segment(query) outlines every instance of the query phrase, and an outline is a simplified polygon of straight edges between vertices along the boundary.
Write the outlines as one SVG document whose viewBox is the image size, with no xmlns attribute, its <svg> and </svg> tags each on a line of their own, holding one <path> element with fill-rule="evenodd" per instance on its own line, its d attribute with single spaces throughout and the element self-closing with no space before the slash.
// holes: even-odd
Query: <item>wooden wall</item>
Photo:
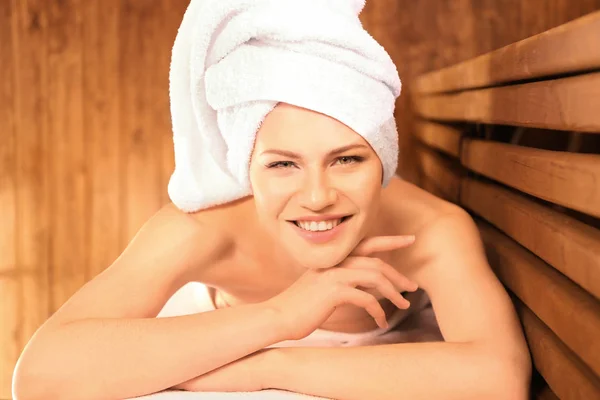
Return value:
<svg viewBox="0 0 600 400">
<path fill-rule="evenodd" d="M 466 60 L 542 32 L 594 11 L 600 9 L 600 0 L 389 0 L 368 0 L 363 16 L 364 26 L 387 50 L 396 64 L 403 82 L 403 93 L 397 107 L 397 118 L 401 149 L 399 172 L 405 179 L 418 183 L 422 174 L 420 162 L 415 156 L 413 136 L 407 133 L 413 130 L 409 100 L 410 84 L 418 75 Z"/>
<path fill-rule="evenodd" d="M 180 0 L 0 0 L 0 218 L 0 399 L 9 398 L 12 369 L 20 351 L 40 324 L 81 286 L 111 263 L 143 222 L 167 200 L 166 184 L 173 167 L 171 131 L 168 104 L 168 70 L 171 47 L 187 2 Z"/>
<path fill-rule="evenodd" d="M 110 264 L 142 223 L 167 200 L 166 186 L 173 162 L 168 101 L 168 68 L 171 45 L 188 1 L 183 0 L 0 0 L 0 185 L 0 399 L 9 398 L 12 368 L 24 345 L 41 323 L 84 283 Z M 368 0 L 362 19 L 368 31 L 387 48 L 396 63 L 408 95 L 411 80 L 419 74 L 464 60 L 545 30 L 600 8 L 600 0 Z M 411 151 L 413 144 L 409 131 L 412 117 L 404 94 L 397 109 L 402 149 L 400 172 L 409 180 L 419 180 L 421 166 Z"/>
</svg>

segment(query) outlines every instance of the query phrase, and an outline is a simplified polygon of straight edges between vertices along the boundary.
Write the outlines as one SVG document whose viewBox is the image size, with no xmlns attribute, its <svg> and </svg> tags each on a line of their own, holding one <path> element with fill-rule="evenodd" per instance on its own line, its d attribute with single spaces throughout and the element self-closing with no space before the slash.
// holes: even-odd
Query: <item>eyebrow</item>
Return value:
<svg viewBox="0 0 600 400">
<path fill-rule="evenodd" d="M 294 159 L 301 159 L 302 157 L 298 154 L 290 151 L 278 149 L 269 149 L 262 152 L 261 154 L 275 154 L 280 155 Z M 340 147 L 331 151 L 327 153 L 327 157 L 336 155 L 347 151 L 353 149 L 362 148 L 367 149 L 366 145 L 356 143 L 358 144 L 352 144 Z"/>
</svg>

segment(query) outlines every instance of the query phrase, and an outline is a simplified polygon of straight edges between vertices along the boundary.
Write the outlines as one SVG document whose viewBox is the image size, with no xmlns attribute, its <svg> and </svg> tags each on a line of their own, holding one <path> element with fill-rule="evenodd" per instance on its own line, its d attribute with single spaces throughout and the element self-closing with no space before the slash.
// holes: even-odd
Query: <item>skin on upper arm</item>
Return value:
<svg viewBox="0 0 600 400">
<path fill-rule="evenodd" d="M 450 213 L 444 215 L 427 225 L 417 234 L 411 261 L 403 272 L 425 290 L 431 299 L 439 326 L 446 342 L 478 343 L 492 350 L 517 361 L 526 371 L 529 367 L 529 355 L 520 324 L 510 298 L 488 263 L 478 229 L 470 215 L 459 207 Z"/>
<path fill-rule="evenodd" d="M 120 256 L 105 270 L 81 288 L 48 320 L 47 324 L 60 324 L 86 318 L 142 318 L 155 317 L 169 298 L 194 275 L 217 259 L 224 248 L 224 241 L 221 236 L 205 228 L 203 223 L 170 204 L 161 209 L 146 222 L 137 233 Z"/>
</svg>

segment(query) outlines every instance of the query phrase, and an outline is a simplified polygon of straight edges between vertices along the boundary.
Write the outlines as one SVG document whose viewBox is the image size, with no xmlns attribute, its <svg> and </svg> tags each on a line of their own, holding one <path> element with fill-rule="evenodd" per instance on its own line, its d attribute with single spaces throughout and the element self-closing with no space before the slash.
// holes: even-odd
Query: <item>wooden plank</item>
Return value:
<svg viewBox="0 0 600 400">
<path fill-rule="evenodd" d="M 87 227 L 88 175 L 87 161 L 88 157 L 83 126 L 82 55 L 82 0 L 49 0 L 44 3 L 48 9 L 48 57 L 49 91 L 49 130 L 52 146 L 52 161 L 50 171 L 53 183 L 51 192 L 52 200 L 52 249 L 51 253 L 52 303 L 52 311 L 56 310 L 85 283 L 85 268 L 87 263 L 86 244 Z"/>
<path fill-rule="evenodd" d="M 598 375 L 600 372 L 600 343 L 597 339 L 600 335 L 600 302 L 564 276 L 487 223 L 478 220 L 479 227 L 486 248 L 490 264 L 501 281 L 508 287 L 576 354 Z"/>
<path fill-rule="evenodd" d="M 16 193 L 17 189 L 16 182 L 17 177 L 16 162 L 16 130 L 14 118 L 15 110 L 15 77 L 14 73 L 15 67 L 13 53 L 13 37 L 12 33 L 13 27 L 12 21 L 13 9 L 11 2 L 0 2 L 0 55 L 0 71 L 4 72 L 0 83 L 0 129 L 2 140 L 0 140 L 0 261 L 0 273 L 16 269 L 16 244 L 15 240 L 17 227 L 16 214 Z"/>
<path fill-rule="evenodd" d="M 0 296 L 0 373 L 0 398 L 7 399 L 11 397 L 12 372 L 16 363 L 20 350 L 19 336 L 18 332 L 19 326 L 18 310 L 19 292 L 18 282 L 6 276 L 17 271 L 17 222 L 16 218 L 17 210 L 16 198 L 17 194 L 16 180 L 17 176 L 16 144 L 17 140 L 15 121 L 15 69 L 13 41 L 13 2 L 4 0 L 0 5 L 0 64 L 0 71 L 4 72 L 0 83 L 0 128 L 2 139 L 0 143 Z"/>
<path fill-rule="evenodd" d="M 14 89 L 15 109 L 14 120 L 16 136 L 16 159 L 15 168 L 17 172 L 16 214 L 17 228 L 15 241 L 17 270 L 14 276 L 23 276 L 18 283 L 17 317 L 19 322 L 18 328 L 13 331 L 15 335 L 13 344 L 19 354 L 35 331 L 49 317 L 49 298 L 50 216 L 53 212 L 49 196 L 52 184 L 47 173 L 51 157 L 51 142 L 48 132 L 48 106 L 49 102 L 47 60 L 47 14 L 44 0 L 17 1 L 12 0 L 13 14 L 13 35 Z"/>
<path fill-rule="evenodd" d="M 537 400 L 559 400 L 559 398 L 554 393 L 550 387 L 547 386 L 544 388 L 535 395 L 534 399 Z"/>
<path fill-rule="evenodd" d="M 453 157 L 460 158 L 461 142 L 464 135 L 460 129 L 449 125 L 441 124 L 430 121 L 422 120 L 417 120 L 414 125 L 414 133 L 415 137 L 425 144 L 433 148 L 441 151 Z"/>
<path fill-rule="evenodd" d="M 508 144 L 469 139 L 463 141 L 461 161 L 464 166 L 474 171 L 534 196 L 593 216 L 600 217 L 600 192 L 598 184 L 600 180 L 600 155 L 590 154 L 577 154 L 536 149 L 517 146 Z"/>
<path fill-rule="evenodd" d="M 160 187 L 161 193 L 160 203 L 163 205 L 170 202 L 167 191 L 167 187 L 170 177 L 174 170 L 174 149 L 171 120 L 170 111 L 170 103 L 168 95 L 168 72 L 170 65 L 170 53 L 166 52 L 162 53 L 160 60 L 160 71 L 166 71 L 158 78 L 160 79 L 157 86 L 157 107 L 161 110 L 157 113 L 158 125 L 161 130 L 162 150 L 161 157 L 162 162 Z M 156 22 L 163 25 L 162 30 L 162 34 L 164 42 L 164 49 L 170 49 L 174 41 L 184 13 L 189 3 L 189 0 L 162 0 L 161 4 L 163 9 L 164 21 L 158 20 Z"/>
<path fill-rule="evenodd" d="M 160 0 L 142 1 L 126 0 L 121 2 L 119 35 L 121 39 L 120 55 L 121 63 L 121 122 L 122 178 L 120 182 L 124 198 L 120 206 L 124 208 L 123 234 L 121 248 L 124 248 L 146 220 L 160 208 L 161 194 L 164 189 L 161 185 L 161 134 L 155 126 L 155 114 L 164 111 L 157 107 L 156 95 L 159 84 L 169 72 L 160 68 L 160 59 L 170 51 L 172 44 L 165 48 L 166 42 L 162 35 L 159 22 L 162 23 L 162 14 L 159 6 Z"/>
<path fill-rule="evenodd" d="M 595 133 L 600 133 L 600 115 L 597 111 L 600 107 L 600 73 L 596 72 L 567 78 L 500 87 L 462 92 L 454 94 L 415 97 L 415 111 L 424 118 L 446 121 L 466 121 L 493 124 L 500 124 Z"/>
<path fill-rule="evenodd" d="M 442 197 L 455 203 L 459 202 L 460 194 L 460 182 L 462 175 L 460 168 L 454 165 L 448 160 L 444 159 L 441 155 L 431 150 L 424 146 L 415 146 L 415 152 L 417 159 L 425 177 L 432 181 L 435 186 L 443 193 Z"/>
<path fill-rule="evenodd" d="M 21 346 L 19 340 L 19 283 L 14 277 L 5 277 L 0 274 L 0 292 L 2 299 L 0 302 L 0 325 L 3 327 L 0 330 L 0 399 L 7 399 L 11 398 L 11 385 L 13 372 L 16 362 L 21 350 Z M 6 20 L 0 19 L 2 22 Z"/>
<path fill-rule="evenodd" d="M 119 184 L 120 166 L 119 149 L 121 133 L 119 129 L 120 104 L 119 53 L 120 42 L 119 29 L 120 5 L 115 1 L 102 2 L 96 1 L 90 1 L 82 3 L 83 32 L 83 93 L 85 101 L 83 110 L 89 157 L 88 161 L 90 176 L 88 197 L 90 201 L 85 214 L 89 216 L 88 235 L 85 245 L 89 253 L 89 259 L 85 274 L 86 281 L 95 276 L 111 264 L 118 256 L 122 249 L 119 239 L 120 228 L 123 221 L 120 205 L 121 188 Z"/>
<path fill-rule="evenodd" d="M 431 179 L 426 176 L 422 176 L 419 182 L 419 186 L 423 189 L 427 191 L 435 196 L 443 199 L 448 201 L 452 201 L 449 195 L 439 188 Z"/>
<path fill-rule="evenodd" d="M 471 178 L 465 178 L 462 182 L 460 203 L 488 221 L 522 245 L 561 272 L 594 296 L 600 300 L 600 231 L 573 218 L 495 184 L 478 181 Z"/>
<path fill-rule="evenodd" d="M 522 303 L 517 301 L 516 308 L 522 323 L 534 364 L 536 368 L 544 378 L 554 393 L 562 400 L 586 400 L 600 398 L 600 379 L 569 350 L 552 331 L 549 327 L 544 324 L 533 312 Z M 544 398 L 552 398 L 552 393 L 546 393 Z"/>
<path fill-rule="evenodd" d="M 483 55 L 443 69 L 423 75 L 416 80 L 414 91 L 421 93 L 431 93 L 461 90 L 495 85 L 508 82 L 600 68 L 600 47 L 597 42 L 600 35 L 600 12 L 595 12 L 578 19 Z"/>
</svg>

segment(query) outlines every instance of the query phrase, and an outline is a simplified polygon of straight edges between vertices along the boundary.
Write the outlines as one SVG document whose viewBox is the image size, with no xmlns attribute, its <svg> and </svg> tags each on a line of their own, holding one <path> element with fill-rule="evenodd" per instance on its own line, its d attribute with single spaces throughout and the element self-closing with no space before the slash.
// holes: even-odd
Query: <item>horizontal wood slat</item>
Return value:
<svg viewBox="0 0 600 400">
<path fill-rule="evenodd" d="M 559 400 L 559 398 L 554 393 L 550 387 L 546 386 L 546 387 L 537 393 L 534 398 L 536 400 Z"/>
<path fill-rule="evenodd" d="M 556 393 L 561 400 L 587 400 L 600 398 L 600 379 L 585 366 L 577 356 L 571 352 L 549 328 L 528 308 L 523 303 L 516 301 L 516 308 L 522 323 L 535 367 L 544 378 L 553 391 L 544 395 L 546 399 L 557 398 L 552 396 L 552 392 Z"/>
<path fill-rule="evenodd" d="M 455 94 L 423 96 L 415 96 L 414 101 L 415 112 L 425 118 L 446 121 L 465 121 L 492 124 L 499 124 L 584 132 L 600 133 L 600 73 L 591 73 L 573 77 L 508 86 L 462 92 Z"/>
<path fill-rule="evenodd" d="M 595 216 L 600 218 L 600 155 L 588 154 L 577 154 L 536 149 L 501 143 L 470 139 L 463 141 L 461 159 L 463 165 L 474 171 L 539 198 Z"/>
<path fill-rule="evenodd" d="M 600 35 L 600 12 L 596 12 L 555 28 L 512 44 L 470 60 L 421 76 L 416 82 L 414 90 L 421 93 L 429 93 L 451 91 L 495 85 L 506 82 L 529 79 L 592 69 L 600 67 L 600 47 L 597 42 Z"/>
<path fill-rule="evenodd" d="M 486 248 L 489 261 L 499 279 L 508 287 L 575 353 L 598 375 L 600 372 L 600 319 L 600 302 L 567 278 L 484 221 L 477 221 Z"/>
<path fill-rule="evenodd" d="M 461 180 L 462 174 L 461 167 L 453 165 L 449 160 L 445 159 L 439 154 L 432 150 L 424 146 L 415 146 L 415 153 L 420 166 L 424 175 L 435 184 L 444 195 L 442 197 L 456 203 L 459 201 Z"/>
<path fill-rule="evenodd" d="M 414 132 L 414 136 L 423 143 L 431 147 L 441 151 L 451 156 L 458 158 L 460 157 L 460 148 L 462 137 L 464 136 L 463 132 L 459 129 L 449 125 L 446 125 L 424 120 L 415 121 Z"/>
<path fill-rule="evenodd" d="M 495 184 L 478 181 L 471 178 L 465 178 L 462 182 L 460 203 L 488 221 L 578 284 L 600 300 L 600 231 L 573 218 L 551 209 L 512 191 Z"/>
</svg>

